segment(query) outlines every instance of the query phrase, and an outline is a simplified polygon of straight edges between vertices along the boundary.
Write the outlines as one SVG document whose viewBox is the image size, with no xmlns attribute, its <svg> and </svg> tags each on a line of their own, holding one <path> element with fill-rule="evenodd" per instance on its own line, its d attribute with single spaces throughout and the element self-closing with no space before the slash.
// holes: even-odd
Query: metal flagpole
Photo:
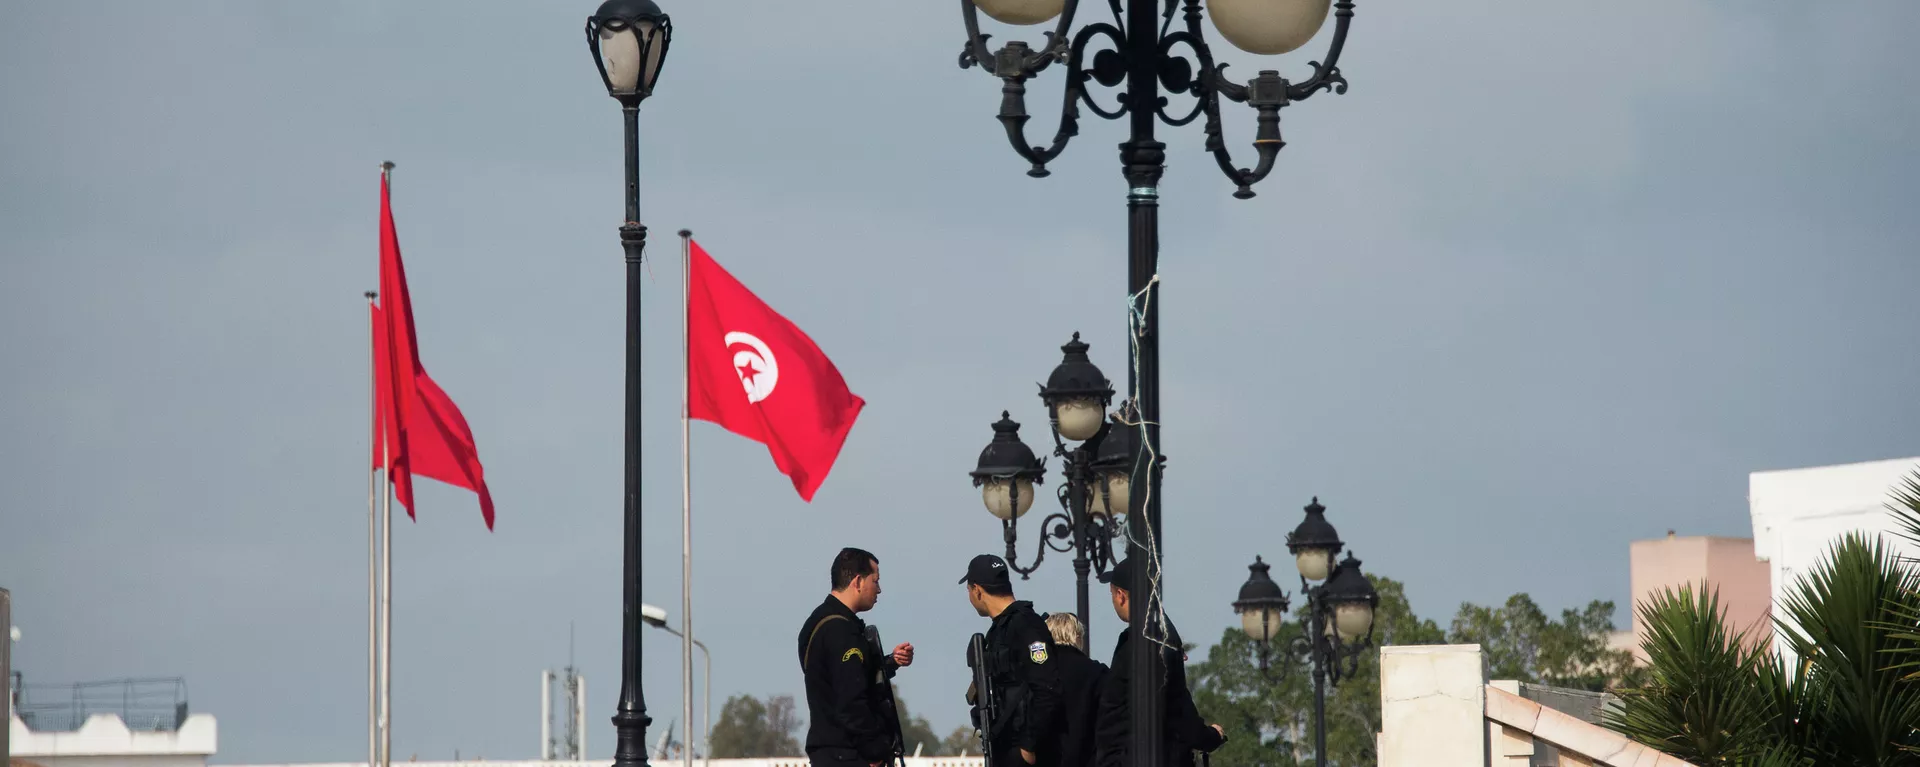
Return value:
<svg viewBox="0 0 1920 767">
<path fill-rule="evenodd" d="M 368 491 L 369 595 L 369 688 L 369 752 L 368 767 L 377 767 L 379 747 L 377 716 L 378 712 L 378 678 L 377 634 L 378 628 L 377 583 L 377 474 L 381 467 L 370 467 Z M 380 443 L 380 426 L 378 418 L 377 372 L 378 368 L 377 347 L 369 336 L 369 373 L 370 451 Z M 365 295 L 370 308 L 369 316 L 371 325 L 372 309 L 378 294 L 374 291 L 366 291 Z M 378 332 L 380 328 L 374 327 L 371 332 Z"/>
<path fill-rule="evenodd" d="M 380 675 L 381 697 L 380 713 L 381 731 L 381 766 L 389 767 L 391 763 L 391 668 L 392 646 L 392 519 L 391 508 L 393 489 L 390 448 L 383 439 L 383 463 L 387 479 L 382 511 L 381 556 L 382 562 L 381 587 L 381 661 Z M 385 162 L 381 166 L 384 180 L 391 184 L 390 178 L 394 163 Z M 390 375 L 401 375 L 403 371 L 390 369 Z M 396 410 L 404 404 L 395 402 Z M 413 373 L 410 369 L 403 374 Z"/>
<path fill-rule="evenodd" d="M 690 352 L 689 336 L 690 288 L 690 230 L 681 229 L 683 278 L 683 366 L 682 389 L 683 503 L 683 557 L 682 608 L 683 657 L 682 668 L 683 696 L 683 717 L 688 723 L 686 730 L 688 742 L 683 750 L 684 767 L 693 767 L 692 735 L 693 731 L 693 630 L 691 620 L 691 532 L 689 368 Z"/>
<path fill-rule="evenodd" d="M 382 508 L 381 558 L 382 562 L 381 586 L 380 665 L 380 766 L 387 767 L 391 764 L 391 713 L 392 601 L 392 520 L 391 507 L 393 490 L 389 468 Z M 383 465 L 390 466 L 390 447 L 382 442 Z"/>
</svg>

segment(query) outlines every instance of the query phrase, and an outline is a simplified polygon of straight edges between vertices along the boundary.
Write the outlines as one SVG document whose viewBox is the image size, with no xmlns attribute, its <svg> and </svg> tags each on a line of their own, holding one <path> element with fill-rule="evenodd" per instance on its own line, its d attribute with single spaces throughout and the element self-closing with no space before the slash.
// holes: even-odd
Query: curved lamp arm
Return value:
<svg viewBox="0 0 1920 767">
<path fill-rule="evenodd" d="M 1192 93 L 1196 98 L 1195 112 L 1177 120 L 1162 112 L 1162 120 L 1177 126 L 1193 120 L 1196 113 L 1205 114 L 1206 147 L 1224 174 L 1238 186 L 1233 196 L 1241 200 L 1256 196 L 1251 187 L 1271 174 L 1280 151 L 1285 145 L 1279 127 L 1279 110 L 1324 89 L 1344 94 L 1349 86 L 1337 66 L 1354 13 L 1352 0 L 1339 0 L 1335 3 L 1336 27 L 1325 64 L 1312 60 L 1313 75 L 1301 83 L 1291 83 L 1273 70 L 1264 70 L 1243 86 L 1226 79 L 1227 64 L 1216 64 L 1203 35 L 1201 0 L 1185 0 L 1186 30 L 1169 35 L 1163 42 L 1163 61 L 1185 61 L 1170 54 L 1172 45 L 1186 44 L 1200 61 L 1199 74 L 1189 85 L 1180 78 L 1181 72 L 1163 73 L 1163 83 L 1171 90 Z M 1225 143 L 1220 116 L 1220 98 L 1251 105 L 1257 111 L 1257 126 L 1254 144 L 1257 159 L 1254 168 L 1238 167 Z"/>
</svg>

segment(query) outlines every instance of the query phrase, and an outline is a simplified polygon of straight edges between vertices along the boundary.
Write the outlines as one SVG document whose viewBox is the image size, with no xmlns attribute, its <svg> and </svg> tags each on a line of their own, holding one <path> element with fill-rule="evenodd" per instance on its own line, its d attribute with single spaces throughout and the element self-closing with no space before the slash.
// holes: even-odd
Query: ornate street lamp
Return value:
<svg viewBox="0 0 1920 767">
<path fill-rule="evenodd" d="M 1158 454 L 1160 419 L 1158 311 L 1158 187 L 1167 153 L 1154 134 L 1159 121 L 1176 128 L 1204 118 L 1205 146 L 1242 200 L 1253 196 L 1252 186 L 1270 175 L 1282 146 L 1279 110 L 1322 91 L 1346 92 L 1348 83 L 1337 67 L 1354 11 L 1352 0 L 1211 0 L 1209 14 L 1200 0 L 1107 0 L 1113 21 L 1098 21 L 1073 29 L 1080 0 L 960 0 L 967 38 L 957 63 L 963 68 L 976 67 L 1002 81 L 999 119 L 1015 152 L 1029 163 L 1029 176 L 1047 177 L 1047 166 L 1078 133 L 1081 106 L 1106 119 L 1127 119 L 1130 134 L 1118 148 L 1128 191 L 1128 331 L 1133 353 L 1128 392 L 1137 406 L 1142 439 L 1136 450 L 1144 454 Z M 1337 23 L 1325 58 L 1310 63 L 1312 74 L 1297 83 L 1265 69 L 1243 84 L 1230 81 L 1206 40 L 1201 19 L 1211 14 L 1213 25 L 1231 45 L 1261 55 L 1284 53 L 1304 45 L 1320 30 L 1331 9 Z M 1130 485 L 1149 489 L 1129 497 L 1138 507 L 1128 513 L 1130 556 L 1147 557 L 1127 585 L 1133 594 L 1161 594 L 1160 562 L 1144 550 L 1147 541 L 1162 549 L 1158 461 L 1135 460 Z M 1027 139 L 1026 83 L 1056 63 L 1064 64 L 1064 90 L 1058 126 L 1050 142 L 1037 146 Z M 1136 684 L 1128 696 L 1134 742 L 1129 761 L 1137 767 L 1152 767 L 1162 753 L 1161 694 L 1150 684 Z M 1222 102 L 1244 103 L 1255 110 L 1254 166 L 1237 165 L 1222 131 Z M 1156 598 L 1133 602 L 1131 660 L 1136 669 L 1152 668 L 1158 639 L 1141 633 L 1161 625 Z M 980 29 L 980 12 L 1009 25 L 1033 25 L 1059 19 L 1038 49 L 1015 39 L 992 51 Z M 1094 99 L 1091 85 L 1121 90 L 1110 105 Z M 1191 96 L 1188 105 L 1175 106 L 1167 96 Z M 1178 14 L 1183 28 L 1173 29 Z"/>
<path fill-rule="evenodd" d="M 626 287 L 624 524 L 622 654 L 622 674 L 618 708 L 613 720 L 616 730 L 615 767 L 645 767 L 647 759 L 644 731 L 651 721 L 646 712 L 642 684 L 641 648 L 643 639 L 642 599 L 641 452 L 641 288 L 644 278 L 643 256 L 647 229 L 640 221 L 638 181 L 638 107 L 651 95 L 665 59 L 671 36 L 670 18 L 651 0 L 607 0 L 585 24 L 588 46 L 609 95 L 620 102 L 624 119 L 625 177 L 625 218 L 618 235 L 625 254 Z"/>
<path fill-rule="evenodd" d="M 1065 481 L 1056 493 L 1063 510 L 1048 515 L 1041 524 L 1041 535 L 1032 564 L 1022 567 L 1017 560 L 1017 518 L 1026 512 L 1045 462 L 1017 439 L 1017 426 L 1006 415 L 995 427 L 995 439 L 982 453 L 979 467 L 971 473 L 991 514 L 1002 521 L 1007 563 L 1026 580 L 1038 569 L 1048 549 L 1075 554 L 1077 613 L 1084 628 L 1091 620 L 1087 579 L 1094 572 L 1104 573 L 1114 560 L 1111 542 L 1118 529 L 1115 517 L 1127 507 L 1135 439 L 1131 408 L 1125 404 L 1110 422 L 1105 413 L 1114 393 L 1108 380 L 1086 355 L 1089 347 L 1076 332 L 1071 341 L 1061 347 L 1063 359 L 1040 388 L 1040 397 L 1048 409 L 1050 426 Z"/>
<path fill-rule="evenodd" d="M 1290 598 L 1269 575 L 1270 567 L 1257 555 L 1256 562 L 1249 566 L 1250 574 L 1248 581 L 1241 587 L 1238 598 L 1233 604 L 1234 611 L 1241 616 L 1243 630 L 1257 644 L 1259 669 L 1264 673 L 1268 672 L 1270 643 L 1277 636 L 1290 608 Z"/>
<path fill-rule="evenodd" d="M 1305 509 L 1307 517 L 1287 537 L 1287 546 L 1290 553 L 1294 555 L 1297 569 L 1304 581 L 1320 582 L 1326 579 L 1331 571 L 1336 557 L 1343 545 L 1332 525 L 1326 521 L 1324 515 L 1325 509 L 1315 497 Z"/>
<path fill-rule="evenodd" d="M 1232 609 L 1241 616 L 1243 629 L 1255 642 L 1261 674 L 1283 678 L 1303 662 L 1311 662 L 1314 681 L 1316 766 L 1325 767 L 1326 687 L 1357 674 L 1360 659 L 1372 645 L 1373 617 L 1379 598 L 1370 580 L 1361 569 L 1361 562 L 1350 554 L 1336 566 L 1329 566 L 1342 545 L 1332 526 L 1324 518 L 1325 509 L 1316 498 L 1305 508 L 1306 518 L 1287 538 L 1301 576 L 1301 593 L 1307 597 L 1307 613 L 1302 619 L 1304 633 L 1293 635 L 1282 648 L 1283 660 L 1278 675 L 1269 674 L 1269 656 L 1289 605 L 1288 595 L 1269 577 L 1269 567 L 1258 555 Z M 1316 586 L 1309 581 L 1326 581 Z"/>
<path fill-rule="evenodd" d="M 975 470 L 970 472 L 975 486 L 982 488 L 983 501 L 989 512 L 1004 522 L 1007 530 L 1006 536 L 1011 547 L 1014 520 L 1026 513 L 1032 505 L 1035 485 L 1043 482 L 1044 464 L 1018 437 L 1019 423 L 1011 420 L 1010 413 L 1003 411 L 1002 418 L 993 425 L 994 437 L 988 446 L 982 451 Z"/>
</svg>

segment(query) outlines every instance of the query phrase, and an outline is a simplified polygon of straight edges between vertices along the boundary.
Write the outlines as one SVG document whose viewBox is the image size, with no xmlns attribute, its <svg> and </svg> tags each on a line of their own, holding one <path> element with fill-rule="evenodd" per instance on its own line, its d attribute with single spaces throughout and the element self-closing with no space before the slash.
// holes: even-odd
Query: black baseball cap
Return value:
<svg viewBox="0 0 1920 767">
<path fill-rule="evenodd" d="M 998 556 L 987 554 L 975 556 L 970 562 L 966 574 L 958 583 L 986 586 L 997 586 L 1012 587 L 1008 568 L 1004 560 Z"/>
<path fill-rule="evenodd" d="M 1131 581 L 1131 565 L 1132 561 L 1130 558 L 1116 563 L 1114 567 L 1098 576 L 1098 581 L 1104 584 L 1114 584 L 1123 589 L 1129 589 Z"/>
</svg>

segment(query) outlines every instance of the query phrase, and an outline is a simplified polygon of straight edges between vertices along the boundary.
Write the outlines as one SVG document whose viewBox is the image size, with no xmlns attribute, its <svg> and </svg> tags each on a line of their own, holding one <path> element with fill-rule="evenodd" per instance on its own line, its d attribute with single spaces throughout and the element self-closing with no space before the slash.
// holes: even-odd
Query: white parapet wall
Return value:
<svg viewBox="0 0 1920 767">
<path fill-rule="evenodd" d="M 1518 682 L 1488 681 L 1480 645 L 1441 645 L 1437 646 L 1389 646 L 1381 648 L 1382 731 L 1378 735 L 1378 767 L 1529 767 L 1544 750 L 1560 767 L 1689 767 L 1693 765 L 1576 717 L 1520 696 Z"/>
<path fill-rule="evenodd" d="M 214 716 L 202 714 L 188 716 L 177 731 L 133 731 L 115 714 L 94 714 L 75 731 L 42 732 L 29 729 L 18 716 L 10 717 L 11 759 L 17 764 L 22 762 L 40 767 L 205 767 L 209 758 L 217 753 L 217 724 Z"/>
<path fill-rule="evenodd" d="M 1433 645 L 1429 646 L 1389 646 L 1380 648 L 1382 727 L 1377 746 L 1380 767 L 1484 767 L 1488 764 L 1485 717 L 1485 671 L 1480 645 Z"/>
<path fill-rule="evenodd" d="M 395 760 L 394 764 L 409 767 L 606 767 L 607 760 L 583 761 L 514 761 L 468 760 L 464 761 L 404 762 Z M 695 767 L 810 767 L 810 762 L 804 756 L 775 758 L 693 759 Z M 905 759 L 906 767 L 985 767 L 984 758 L 977 756 L 963 757 L 909 757 Z M 363 761 L 342 763 L 248 765 L 220 766 L 225 767 L 368 767 Z M 673 767 L 684 763 L 681 759 L 651 758 L 649 763 L 658 767 Z"/>
</svg>

